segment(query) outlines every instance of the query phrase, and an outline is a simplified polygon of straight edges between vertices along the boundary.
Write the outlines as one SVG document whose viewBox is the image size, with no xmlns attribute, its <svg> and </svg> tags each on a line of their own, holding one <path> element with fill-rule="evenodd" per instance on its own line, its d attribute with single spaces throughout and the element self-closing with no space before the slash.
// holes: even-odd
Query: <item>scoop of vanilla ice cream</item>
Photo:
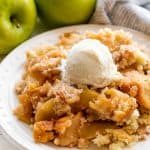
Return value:
<svg viewBox="0 0 150 150">
<path fill-rule="evenodd" d="M 91 39 L 85 39 L 73 46 L 68 55 L 65 63 L 63 71 L 62 78 L 65 82 L 72 84 L 82 84 L 91 85 L 95 87 L 103 87 L 109 85 L 112 81 L 113 80 L 119 76 L 119 73 L 117 72 L 117 68 L 113 61 L 112 56 L 108 48 L 97 40 Z"/>
</svg>

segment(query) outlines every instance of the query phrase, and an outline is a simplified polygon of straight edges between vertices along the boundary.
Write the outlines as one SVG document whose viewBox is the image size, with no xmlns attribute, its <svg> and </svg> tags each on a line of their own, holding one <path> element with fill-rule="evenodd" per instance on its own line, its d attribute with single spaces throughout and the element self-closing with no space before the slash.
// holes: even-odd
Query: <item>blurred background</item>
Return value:
<svg viewBox="0 0 150 150">
<path fill-rule="evenodd" d="M 146 34 L 150 34 L 150 0 L 1 0 L 0 3 L 0 60 L 2 60 L 7 54 L 24 41 L 35 35 L 45 31 L 60 27 L 72 25 L 83 24 L 89 23 L 92 24 L 109 24 L 123 26 L 137 30 L 145 33 Z"/>
<path fill-rule="evenodd" d="M 85 24 L 87 23 L 92 24 L 109 24 L 123 26 L 137 30 L 142 32 L 146 34 L 150 34 L 150 0 L 20 0 L 19 2 L 15 0 L 1 0 L 0 5 L 1 10 L 0 21 L 0 60 L 2 60 L 7 54 L 24 41 L 42 32 L 56 28 L 61 27 L 72 25 Z"/>
</svg>

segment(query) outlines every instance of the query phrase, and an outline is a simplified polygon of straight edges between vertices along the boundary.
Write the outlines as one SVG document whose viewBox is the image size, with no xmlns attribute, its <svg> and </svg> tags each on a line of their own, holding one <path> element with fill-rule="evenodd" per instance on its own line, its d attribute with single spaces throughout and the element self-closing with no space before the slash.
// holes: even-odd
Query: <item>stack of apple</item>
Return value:
<svg viewBox="0 0 150 150">
<path fill-rule="evenodd" d="M 33 31 L 37 20 L 37 10 L 39 13 L 40 18 L 45 22 L 45 24 L 50 27 L 48 28 L 53 28 L 61 26 L 76 24 L 84 23 L 87 22 L 91 15 L 93 11 L 95 6 L 96 0 L 34 0 L 0 0 L 0 55 L 4 55 L 11 51 L 14 48 L 19 44 L 28 38 L 29 38 Z"/>
</svg>

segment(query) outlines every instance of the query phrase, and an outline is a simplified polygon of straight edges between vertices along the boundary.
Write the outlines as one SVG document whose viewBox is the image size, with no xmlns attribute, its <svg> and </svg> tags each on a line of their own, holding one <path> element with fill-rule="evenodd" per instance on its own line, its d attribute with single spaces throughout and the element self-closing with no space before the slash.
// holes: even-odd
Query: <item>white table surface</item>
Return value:
<svg viewBox="0 0 150 150">
<path fill-rule="evenodd" d="M 6 139 L 3 135 L 1 131 L 0 129 L 0 150 L 20 150 L 13 145 L 7 140 Z"/>
</svg>

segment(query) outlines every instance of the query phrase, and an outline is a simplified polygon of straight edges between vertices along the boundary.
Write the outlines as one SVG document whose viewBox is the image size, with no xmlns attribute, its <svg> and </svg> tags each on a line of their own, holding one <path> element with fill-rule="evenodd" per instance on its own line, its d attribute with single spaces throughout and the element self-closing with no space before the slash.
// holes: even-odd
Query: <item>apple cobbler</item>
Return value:
<svg viewBox="0 0 150 150">
<path fill-rule="evenodd" d="M 16 92 L 19 100 L 19 104 L 14 112 L 18 119 L 28 124 L 31 124 L 33 128 L 33 135 L 35 142 L 44 143 L 52 142 L 54 144 L 61 147 L 69 147 L 88 148 L 90 144 L 94 144 L 101 149 L 120 150 L 124 147 L 130 145 L 135 142 L 145 139 L 150 132 L 150 59 L 145 55 L 137 44 L 133 40 L 131 35 L 121 30 L 115 31 L 108 29 L 102 29 L 98 32 L 94 32 L 88 31 L 84 33 L 73 32 L 65 33 L 60 36 L 56 45 L 52 46 L 47 46 L 27 52 L 27 59 L 25 65 L 25 70 L 21 81 L 18 82 L 16 86 Z M 68 84 L 62 80 L 62 61 L 65 60 L 72 46 L 84 39 L 96 39 L 108 47 L 112 55 L 113 60 L 121 76 L 114 80 L 106 86 L 98 88 L 91 85 L 73 84 Z"/>
</svg>

